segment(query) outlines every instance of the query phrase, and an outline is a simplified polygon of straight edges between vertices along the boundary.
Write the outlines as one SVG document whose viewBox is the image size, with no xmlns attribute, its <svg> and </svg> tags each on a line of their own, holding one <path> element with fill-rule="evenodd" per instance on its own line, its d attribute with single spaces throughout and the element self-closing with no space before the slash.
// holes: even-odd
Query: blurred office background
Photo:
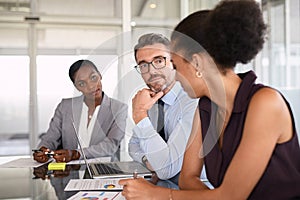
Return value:
<svg viewBox="0 0 300 200">
<path fill-rule="evenodd" d="M 90 59 L 96 63 L 103 75 L 103 89 L 108 95 L 131 105 L 131 98 L 138 89 L 144 86 L 142 79 L 134 70 L 133 66 L 135 65 L 132 48 L 141 34 L 149 32 L 159 32 L 169 36 L 172 29 L 183 18 L 196 10 L 213 8 L 219 1 L 215 0 L 0 0 L 0 127 L 0 156 L 15 155 L 31 155 L 30 149 L 36 146 L 40 134 L 45 132 L 56 107 L 62 98 L 72 97 L 77 94 L 68 76 L 69 66 L 78 59 Z M 259 81 L 272 86 L 283 92 L 291 103 L 299 130 L 300 124 L 300 0 L 259 0 L 264 14 L 265 19 L 269 26 L 268 40 L 265 44 L 263 51 L 249 65 L 238 65 L 236 69 L 239 73 L 251 69 L 257 73 Z M 129 118 L 125 139 L 122 145 L 122 151 L 126 153 L 128 139 L 131 134 L 132 122 Z"/>
</svg>

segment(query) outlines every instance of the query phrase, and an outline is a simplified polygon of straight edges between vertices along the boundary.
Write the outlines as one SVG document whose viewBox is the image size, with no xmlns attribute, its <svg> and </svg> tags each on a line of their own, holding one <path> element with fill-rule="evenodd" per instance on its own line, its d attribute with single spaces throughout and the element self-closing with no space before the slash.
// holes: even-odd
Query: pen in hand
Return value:
<svg viewBox="0 0 300 200">
<path fill-rule="evenodd" d="M 32 152 L 36 153 L 41 152 L 42 152 L 42 150 L 36 149 L 32 149 Z"/>
<path fill-rule="evenodd" d="M 58 155 L 53 152 L 55 151 L 47 151 L 43 153 L 46 155 L 47 155 L 47 156 L 52 158 L 53 156 Z M 32 152 L 37 153 L 39 153 L 44 152 L 42 150 L 38 149 L 32 149 Z"/>
</svg>

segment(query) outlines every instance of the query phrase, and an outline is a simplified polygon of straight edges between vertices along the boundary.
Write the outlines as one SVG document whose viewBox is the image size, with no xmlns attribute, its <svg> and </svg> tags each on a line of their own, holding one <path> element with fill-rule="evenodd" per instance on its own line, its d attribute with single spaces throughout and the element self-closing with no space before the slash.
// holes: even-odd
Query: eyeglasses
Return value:
<svg viewBox="0 0 300 200">
<path fill-rule="evenodd" d="M 151 62 L 146 62 L 144 61 L 135 66 L 135 68 L 140 74 L 144 74 L 149 72 L 150 68 L 150 64 L 156 69 L 161 69 L 165 67 L 166 65 L 166 57 L 161 56 L 157 56 L 159 57 L 155 57 Z"/>
</svg>

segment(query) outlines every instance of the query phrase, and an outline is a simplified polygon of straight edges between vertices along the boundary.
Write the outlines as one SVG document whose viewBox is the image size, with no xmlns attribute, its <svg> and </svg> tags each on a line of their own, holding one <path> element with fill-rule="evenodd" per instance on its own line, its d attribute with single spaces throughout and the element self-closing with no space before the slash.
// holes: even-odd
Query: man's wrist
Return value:
<svg viewBox="0 0 300 200">
<path fill-rule="evenodd" d="M 142 120 L 147 117 L 148 117 L 148 116 L 147 112 L 143 111 L 139 111 L 141 112 L 134 112 L 133 115 L 133 119 L 135 123 L 136 124 L 137 124 Z"/>
</svg>

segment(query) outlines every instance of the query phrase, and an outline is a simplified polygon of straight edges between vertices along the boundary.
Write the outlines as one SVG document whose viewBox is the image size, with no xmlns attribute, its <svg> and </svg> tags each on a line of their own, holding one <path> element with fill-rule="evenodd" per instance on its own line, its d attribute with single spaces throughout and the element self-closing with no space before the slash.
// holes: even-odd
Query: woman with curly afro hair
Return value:
<svg viewBox="0 0 300 200">
<path fill-rule="evenodd" d="M 128 199 L 167 199 L 171 200 L 206 199 L 300 199 L 300 149 L 292 111 L 286 99 L 277 91 L 270 87 L 255 83 L 256 76 L 253 71 L 238 74 L 234 72 L 234 68 L 237 63 L 249 63 L 263 47 L 266 32 L 266 28 L 259 5 L 253 0 L 229 0 L 220 2 L 213 10 L 198 11 L 183 19 L 176 27 L 171 36 L 172 61 L 176 73 L 176 77 L 181 83 L 185 91 L 193 98 L 200 98 L 198 108 L 195 113 L 192 130 L 185 154 L 179 181 L 179 190 L 173 190 L 152 185 L 143 179 L 121 180 L 120 184 L 124 185 L 122 194 Z M 204 163 L 206 168 L 207 178 L 214 188 L 208 188 L 199 178 Z"/>
</svg>

